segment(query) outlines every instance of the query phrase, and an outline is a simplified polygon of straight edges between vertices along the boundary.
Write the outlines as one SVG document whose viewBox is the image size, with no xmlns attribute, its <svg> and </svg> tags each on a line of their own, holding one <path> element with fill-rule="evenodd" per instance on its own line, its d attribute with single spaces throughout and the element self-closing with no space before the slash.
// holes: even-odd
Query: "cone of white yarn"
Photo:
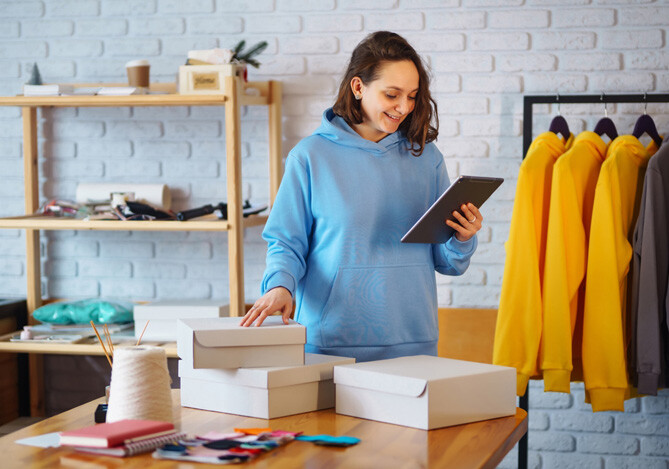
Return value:
<svg viewBox="0 0 669 469">
<path fill-rule="evenodd" d="M 119 347 L 114 350 L 109 400 L 106 421 L 113 422 L 125 419 L 140 419 L 173 422 L 173 418 L 169 375 L 165 350 L 159 347 L 141 346 Z"/>
</svg>

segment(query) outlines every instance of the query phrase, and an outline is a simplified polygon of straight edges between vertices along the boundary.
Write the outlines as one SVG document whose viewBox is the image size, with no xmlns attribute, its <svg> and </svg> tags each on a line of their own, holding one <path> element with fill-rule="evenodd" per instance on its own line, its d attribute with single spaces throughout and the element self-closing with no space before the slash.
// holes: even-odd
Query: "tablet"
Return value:
<svg viewBox="0 0 669 469">
<path fill-rule="evenodd" d="M 401 239 L 405 243 L 428 243 L 433 244 L 446 242 L 456 230 L 445 224 L 446 218 L 458 222 L 452 214 L 464 204 L 472 202 L 478 209 L 502 183 L 504 178 L 468 176 L 461 176 L 442 194 Z"/>
</svg>

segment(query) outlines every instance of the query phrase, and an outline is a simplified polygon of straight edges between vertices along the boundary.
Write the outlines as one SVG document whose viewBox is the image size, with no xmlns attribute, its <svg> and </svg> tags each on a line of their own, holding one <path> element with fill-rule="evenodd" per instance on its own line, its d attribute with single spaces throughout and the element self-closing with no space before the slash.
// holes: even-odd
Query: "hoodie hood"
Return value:
<svg viewBox="0 0 669 469">
<path fill-rule="evenodd" d="M 363 138 L 352 129 L 341 116 L 336 115 L 330 107 L 323 114 L 321 125 L 316 130 L 313 135 L 318 135 L 340 145 L 348 147 L 355 148 L 379 155 L 386 153 L 396 147 L 401 143 L 406 141 L 399 131 L 393 133 L 388 135 L 378 142 L 374 142 Z"/>
</svg>

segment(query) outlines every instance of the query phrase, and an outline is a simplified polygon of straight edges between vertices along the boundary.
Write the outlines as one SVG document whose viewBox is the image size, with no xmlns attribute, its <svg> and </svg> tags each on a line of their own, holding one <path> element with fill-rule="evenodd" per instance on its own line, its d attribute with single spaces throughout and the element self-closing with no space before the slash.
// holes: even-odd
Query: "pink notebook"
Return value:
<svg viewBox="0 0 669 469">
<path fill-rule="evenodd" d="M 144 420 L 123 420 L 111 423 L 103 423 L 75 430 L 65 431 L 60 434 L 60 444 L 68 446 L 78 446 L 102 448 L 108 448 L 156 437 L 174 432 L 174 425 L 168 422 Z"/>
</svg>

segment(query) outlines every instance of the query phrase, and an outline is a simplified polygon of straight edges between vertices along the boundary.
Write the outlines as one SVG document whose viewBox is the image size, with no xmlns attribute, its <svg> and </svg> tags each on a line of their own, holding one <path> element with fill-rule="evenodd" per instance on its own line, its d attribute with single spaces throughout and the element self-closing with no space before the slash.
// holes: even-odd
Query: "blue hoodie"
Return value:
<svg viewBox="0 0 669 469">
<path fill-rule="evenodd" d="M 427 144 L 421 157 L 413 157 L 408 148 L 408 141 L 397 131 L 376 143 L 362 138 L 341 118 L 330 109 L 324 112 L 321 126 L 310 136 L 298 143 L 287 157 L 284 176 L 262 237 L 268 242 L 267 265 L 262 284 L 262 292 L 281 286 L 289 290 L 296 302 L 296 320 L 307 328 L 306 352 L 355 357 L 358 362 L 418 354 L 436 355 L 438 335 L 437 298 L 435 271 L 449 275 L 460 275 L 466 270 L 477 245 L 476 237 L 462 243 L 454 237 L 444 244 L 404 244 L 399 240 L 450 184 L 443 157 L 433 143 Z"/>
</svg>

